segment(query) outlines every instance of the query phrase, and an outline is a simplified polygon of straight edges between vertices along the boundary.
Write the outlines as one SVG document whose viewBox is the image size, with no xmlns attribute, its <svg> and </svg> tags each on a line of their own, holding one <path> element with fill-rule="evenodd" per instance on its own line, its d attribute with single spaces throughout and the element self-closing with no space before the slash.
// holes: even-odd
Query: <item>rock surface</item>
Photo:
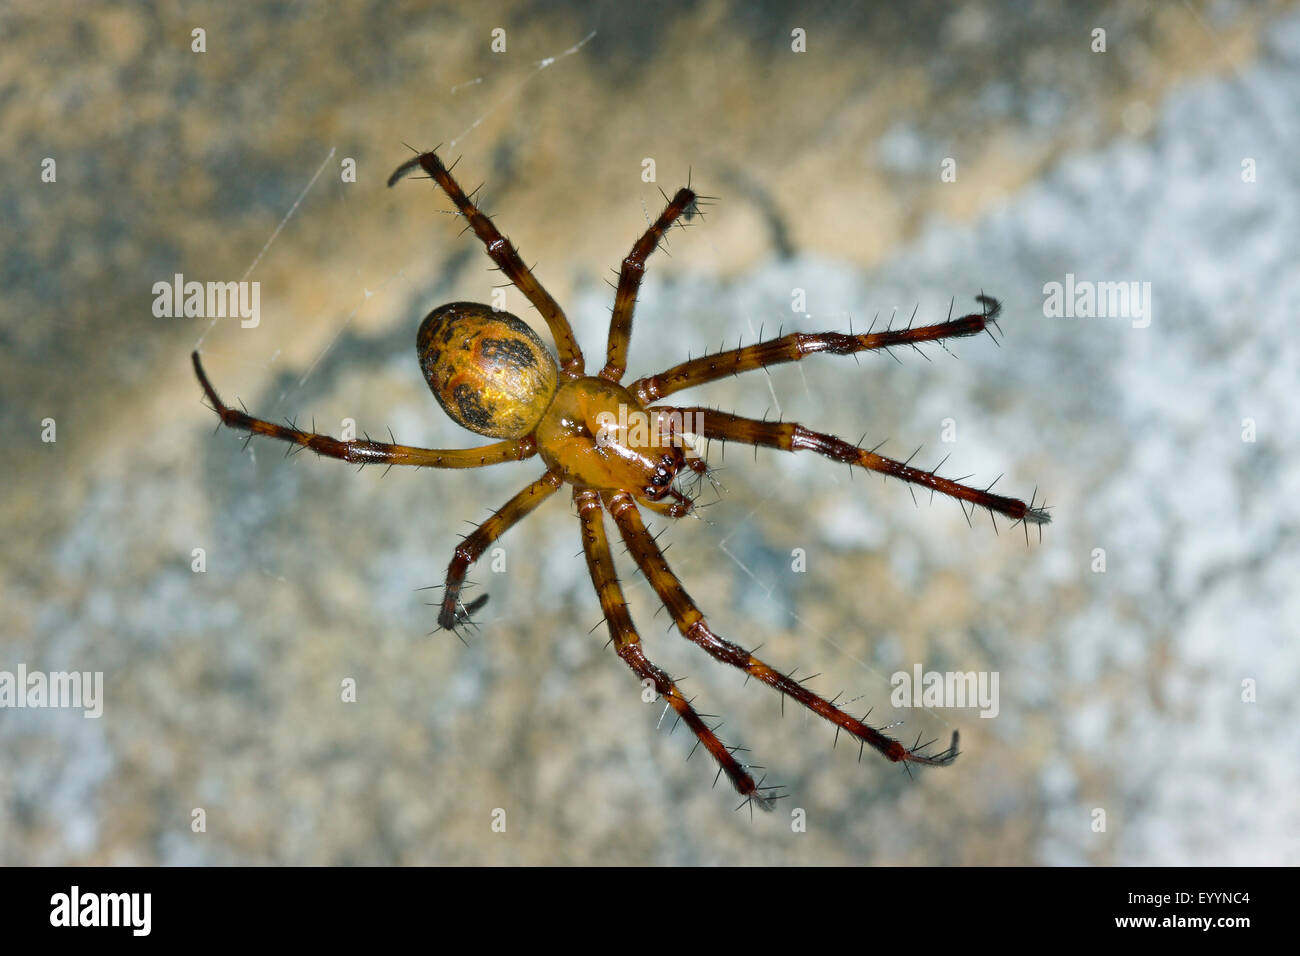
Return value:
<svg viewBox="0 0 1300 956">
<path fill-rule="evenodd" d="M 326 8 L 248 11 L 198 3 L 170 13 L 35 3 L 0 13 L 5 144 L 0 434 L 10 452 L 0 513 L 0 669 L 103 671 L 105 712 L 0 709 L 0 863 L 1131 864 L 1292 862 L 1300 848 L 1294 744 L 1300 463 L 1293 438 L 1300 191 L 1290 174 L 1299 148 L 1300 18 L 1292 5 L 1117 3 L 1100 23 L 1075 7 L 988 2 L 854 13 L 827 3 L 797 18 L 739 2 L 642 17 L 618 5 Z M 216 388 L 254 413 L 440 447 L 479 442 L 443 417 L 419 376 L 412 346 L 420 317 L 446 300 L 489 300 L 499 276 L 427 182 L 383 186 L 406 141 L 464 156 L 457 170 L 567 309 L 589 356 L 600 356 L 612 292 L 603 281 L 674 186 L 687 178 L 722 201 L 651 260 L 633 335 L 631 376 L 773 329 L 861 329 L 876 312 L 933 321 L 983 289 L 1005 301 L 1000 349 L 984 336 L 920 355 L 811 360 L 690 392 L 696 401 L 803 422 L 932 465 L 1017 495 L 1045 493 L 1055 519 L 1040 541 L 955 508 L 811 456 L 712 449 L 725 492 L 667 531 L 668 558 L 720 632 L 846 697 L 903 736 L 963 734 L 963 756 L 950 768 L 908 775 L 834 737 L 831 729 L 684 644 L 620 553 L 630 603 L 651 652 L 791 795 L 773 816 L 742 814 L 682 728 L 674 734 L 606 643 L 566 495 L 514 530 L 471 578 L 492 596 L 466 646 L 434 627 L 423 586 L 440 583 L 456 537 L 540 471 L 534 462 L 471 472 L 357 470 L 213 428 L 187 359 L 199 339 Z M 154 317 L 151 286 L 174 276 L 261 282 L 260 325 Z M 923 670 L 998 673 L 998 712 L 890 707 L 891 674 Z M 1044 284 L 1078 280 L 1150 282 L 1151 320 L 1046 316 Z M 506 307 L 542 327 L 513 288 Z M 40 182 L 43 158 L 57 160 L 57 183 Z M 1090 52 L 1093 28 L 1107 29 L 1107 52 Z"/>
</svg>

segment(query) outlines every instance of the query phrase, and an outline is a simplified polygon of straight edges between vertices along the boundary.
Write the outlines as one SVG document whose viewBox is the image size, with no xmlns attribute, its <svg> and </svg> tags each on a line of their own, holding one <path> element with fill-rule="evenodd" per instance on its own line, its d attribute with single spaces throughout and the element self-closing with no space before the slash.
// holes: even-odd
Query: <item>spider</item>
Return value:
<svg viewBox="0 0 1300 956">
<path fill-rule="evenodd" d="M 682 636 L 715 658 L 776 689 L 853 737 L 892 762 L 943 767 L 957 758 L 958 733 L 943 752 L 927 754 L 928 745 L 905 746 L 715 632 L 669 566 L 642 518 L 641 508 L 673 519 L 692 513 L 694 499 L 677 487 L 685 473 L 709 474 L 692 441 L 714 439 L 790 451 L 811 450 L 832 460 L 881 473 L 957 499 L 965 512 L 980 507 L 1027 525 L 1048 523 L 1047 509 L 946 478 L 797 424 L 755 420 L 710 409 L 657 404 L 671 394 L 728 376 L 822 353 L 844 355 L 976 335 L 996 323 L 1000 303 L 980 293 L 980 312 L 931 325 L 860 333 L 795 333 L 690 360 L 623 386 L 634 307 L 647 262 L 672 226 L 688 223 L 708 198 L 681 187 L 622 262 L 608 334 L 605 366 L 595 375 L 586 375 L 584 358 L 564 312 L 524 264 L 516 250 L 460 186 L 433 150 L 401 164 L 388 180 L 389 187 L 419 168 L 447 194 L 498 267 L 545 319 L 558 354 L 558 365 L 537 333 L 517 317 L 482 304 L 457 302 L 433 310 L 418 327 L 417 348 L 422 373 L 442 408 L 457 424 L 498 441 L 468 449 L 430 449 L 366 440 L 343 440 L 256 418 L 222 403 L 194 351 L 193 366 L 208 401 L 226 426 L 286 441 L 350 463 L 473 468 L 540 457 L 546 469 L 457 545 L 448 569 L 438 617 L 440 628 L 456 631 L 486 599 L 485 595 L 465 606 L 460 597 L 469 569 L 494 541 L 568 484 L 572 489 L 586 561 L 615 652 L 647 687 L 652 686 L 715 761 L 746 804 L 769 809 L 781 795 L 741 761 L 742 748 L 725 745 L 668 674 L 648 659 L 623 597 L 607 536 L 606 513 Z"/>
</svg>

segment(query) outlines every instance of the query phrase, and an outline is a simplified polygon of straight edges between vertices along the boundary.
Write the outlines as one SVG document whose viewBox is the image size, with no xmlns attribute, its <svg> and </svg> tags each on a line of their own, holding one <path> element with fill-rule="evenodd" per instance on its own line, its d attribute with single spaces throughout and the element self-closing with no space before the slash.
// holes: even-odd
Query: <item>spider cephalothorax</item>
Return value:
<svg viewBox="0 0 1300 956">
<path fill-rule="evenodd" d="M 574 487 L 606 491 L 628 491 L 648 506 L 670 495 L 677 499 L 676 517 L 690 509 L 690 499 L 671 486 L 686 459 L 683 447 L 655 426 L 656 420 L 623 385 L 597 377 L 581 377 L 562 384 L 536 430 L 540 454 L 548 466 Z M 625 424 L 629 421 L 646 423 L 640 429 Z"/>
<path fill-rule="evenodd" d="M 694 217 L 700 198 L 688 187 L 679 190 L 623 261 L 608 336 L 605 366 L 590 376 L 565 315 L 489 219 L 474 204 L 433 151 L 404 162 L 389 179 L 390 187 L 412 169 L 423 169 L 447 194 L 497 265 L 545 319 L 559 355 L 558 366 L 537 334 L 515 316 L 475 303 L 453 303 L 434 310 L 422 323 L 416 340 L 420 364 L 430 388 L 448 415 L 466 428 L 499 441 L 471 449 L 427 449 L 368 440 L 344 440 L 258 419 L 222 403 L 194 352 L 193 365 L 208 400 L 227 426 L 291 442 L 323 455 L 357 463 L 471 468 L 540 456 L 547 468 L 457 546 L 448 570 L 438 620 L 441 627 L 453 630 L 487 599 L 461 605 L 460 596 L 469 568 L 495 540 L 567 483 L 572 486 L 588 567 L 616 652 L 643 682 L 649 682 L 705 747 L 745 801 L 769 807 L 778 794 L 754 779 L 736 755 L 740 748 L 724 745 L 667 674 L 646 658 L 615 573 L 603 516 L 608 511 L 631 555 L 683 635 L 713 656 L 792 698 L 892 761 L 942 767 L 957 757 L 957 733 L 945 751 L 926 755 L 927 745 L 906 747 L 713 631 L 667 563 L 640 515 L 640 507 L 673 518 L 691 513 L 693 502 L 674 482 L 684 467 L 703 476 L 709 470 L 692 445 L 694 439 L 729 441 L 790 451 L 810 450 L 836 461 L 889 475 L 959 500 L 1027 525 L 1050 520 L 1043 507 L 966 485 L 793 423 L 759 421 L 709 409 L 655 404 L 673 392 L 820 352 L 844 355 L 976 335 L 995 323 L 1001 306 L 989 296 L 977 296 L 982 311 L 931 325 L 862 333 L 796 333 L 691 360 L 623 386 L 634 306 L 646 261 L 671 226 Z"/>
</svg>

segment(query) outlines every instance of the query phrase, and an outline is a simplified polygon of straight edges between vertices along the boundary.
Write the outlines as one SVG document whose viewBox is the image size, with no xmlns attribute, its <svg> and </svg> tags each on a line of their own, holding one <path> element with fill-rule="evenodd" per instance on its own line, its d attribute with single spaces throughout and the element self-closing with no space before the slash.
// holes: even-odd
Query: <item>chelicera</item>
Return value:
<svg viewBox="0 0 1300 956">
<path fill-rule="evenodd" d="M 992 297 L 978 295 L 981 311 L 926 326 L 859 333 L 796 333 L 693 359 L 623 386 L 634 307 L 647 260 L 674 224 L 682 225 L 698 212 L 701 198 L 689 187 L 679 189 L 622 262 L 607 340 L 605 365 L 591 376 L 564 312 L 526 267 L 511 244 L 467 196 L 434 151 L 423 153 L 402 164 L 389 179 L 390 186 L 419 168 L 445 192 L 501 270 L 543 317 L 556 346 L 558 364 L 537 334 L 517 317 L 482 304 L 459 302 L 437 308 L 423 320 L 416 338 L 420 365 L 431 390 L 448 415 L 465 428 L 498 441 L 468 449 L 429 449 L 365 440 L 343 440 L 252 417 L 221 402 L 194 352 L 192 362 L 207 399 L 226 426 L 289 442 L 350 463 L 473 468 L 540 457 L 546 469 L 457 546 L 448 569 L 438 619 L 440 627 L 455 631 L 487 597 L 463 605 L 460 597 L 470 567 L 495 540 L 567 485 L 576 507 L 587 565 L 616 652 L 643 683 L 651 684 L 714 759 L 746 803 L 770 808 L 778 790 L 754 779 L 735 747 L 724 744 L 666 673 L 647 657 L 625 603 L 606 534 L 605 513 L 610 514 L 627 549 L 684 636 L 717 660 L 740 669 L 802 705 L 890 760 L 905 765 L 945 766 L 957 758 L 957 733 L 943 752 L 927 754 L 928 745 L 905 746 L 714 632 L 671 568 L 641 517 L 641 508 L 673 519 L 692 513 L 693 501 L 676 480 L 687 470 L 706 476 L 709 468 L 694 446 L 699 438 L 793 451 L 811 450 L 833 460 L 888 475 L 951 497 L 1023 524 L 1047 524 L 1046 508 L 954 481 L 794 423 L 760 421 L 710 409 L 660 404 L 670 394 L 729 376 L 822 352 L 845 355 L 975 335 L 994 325 L 1001 306 Z"/>
</svg>

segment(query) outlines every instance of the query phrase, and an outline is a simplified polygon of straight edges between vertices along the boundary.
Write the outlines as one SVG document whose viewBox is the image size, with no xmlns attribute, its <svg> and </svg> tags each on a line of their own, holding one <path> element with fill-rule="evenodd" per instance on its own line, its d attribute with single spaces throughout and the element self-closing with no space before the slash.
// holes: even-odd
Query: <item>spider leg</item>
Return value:
<svg viewBox="0 0 1300 956">
<path fill-rule="evenodd" d="M 659 406 L 647 410 L 652 414 L 662 411 L 694 415 L 696 421 L 702 423 L 703 437 L 789 451 L 812 450 L 830 459 L 882 473 L 994 512 L 1017 521 L 1041 525 L 1051 522 L 1046 509 L 1021 500 L 994 494 L 988 490 L 973 487 L 877 454 L 830 435 L 813 431 L 795 423 L 767 422 L 703 408 L 666 408 Z"/>
<path fill-rule="evenodd" d="M 681 634 L 720 661 L 734 666 L 791 698 L 893 761 L 938 766 L 950 764 L 957 756 L 958 735 L 954 732 L 949 748 L 939 754 L 925 755 L 880 732 L 845 712 L 792 678 L 775 670 L 743 648 L 712 633 L 705 619 L 667 563 L 653 536 L 647 531 L 630 496 L 621 491 L 608 497 L 607 505 L 631 554 L 674 620 Z"/>
<path fill-rule="evenodd" d="M 695 503 L 688 497 L 674 489 L 670 489 L 668 495 L 671 500 L 663 499 L 655 501 L 640 496 L 636 499 L 640 505 L 655 513 L 672 518 L 680 518 L 691 514 Z"/>
<path fill-rule="evenodd" d="M 771 809 L 773 797 L 765 793 L 735 756 L 732 749 L 726 746 L 693 708 L 668 675 L 645 656 L 617 579 L 605 529 L 599 492 L 575 489 L 574 498 L 582 525 L 583 545 L 590 575 L 598 596 L 616 652 L 640 679 L 651 681 L 659 694 L 696 736 L 699 742 L 715 759 L 738 793 L 765 809 Z"/>
<path fill-rule="evenodd" d="M 984 307 L 984 311 L 931 325 L 863 334 L 825 333 L 794 333 L 748 346 L 704 356 L 677 365 L 663 372 L 633 382 L 628 389 L 644 405 L 681 390 L 751 370 L 800 360 L 806 355 L 822 352 L 839 355 L 904 346 L 915 347 L 922 343 L 978 334 L 994 323 L 1001 307 L 997 300 L 981 294 L 977 299 Z"/>
<path fill-rule="evenodd" d="M 459 598 L 469 567 L 480 558 L 487 548 L 511 527 L 526 517 L 563 485 L 563 481 L 559 472 L 549 471 L 514 496 L 498 511 L 482 523 L 457 546 L 448 569 L 438 622 L 443 629 L 452 630 L 465 616 L 459 607 Z"/>
<path fill-rule="evenodd" d="M 367 464 L 409 465 L 442 468 L 471 468 L 526 459 L 536 454 L 536 441 L 531 435 L 519 440 L 502 441 L 470 449 L 430 449 L 363 440 L 340 440 L 326 435 L 310 432 L 256 418 L 223 404 L 206 375 L 198 353 L 192 354 L 193 366 L 208 400 L 224 425 L 252 433 L 294 443 L 322 455 L 354 463 Z"/>
<path fill-rule="evenodd" d="M 618 383 L 626 370 L 628 349 L 637 294 L 646 268 L 646 260 L 657 248 L 665 233 L 681 215 L 691 209 L 696 200 L 696 195 L 690 188 L 680 188 L 659 217 L 638 240 L 622 263 L 608 335 L 607 362 L 599 376 Z"/>
<path fill-rule="evenodd" d="M 538 310 L 545 320 L 553 338 L 561 361 L 561 369 L 572 377 L 581 376 L 584 366 L 583 357 L 571 327 L 562 309 L 526 266 L 513 246 L 498 230 L 488 217 L 478 209 L 434 152 L 425 152 L 403 163 L 389 178 L 388 185 L 392 186 L 410 171 L 418 167 L 423 168 L 449 197 L 485 246 L 488 254 L 501 270 Z"/>
</svg>

